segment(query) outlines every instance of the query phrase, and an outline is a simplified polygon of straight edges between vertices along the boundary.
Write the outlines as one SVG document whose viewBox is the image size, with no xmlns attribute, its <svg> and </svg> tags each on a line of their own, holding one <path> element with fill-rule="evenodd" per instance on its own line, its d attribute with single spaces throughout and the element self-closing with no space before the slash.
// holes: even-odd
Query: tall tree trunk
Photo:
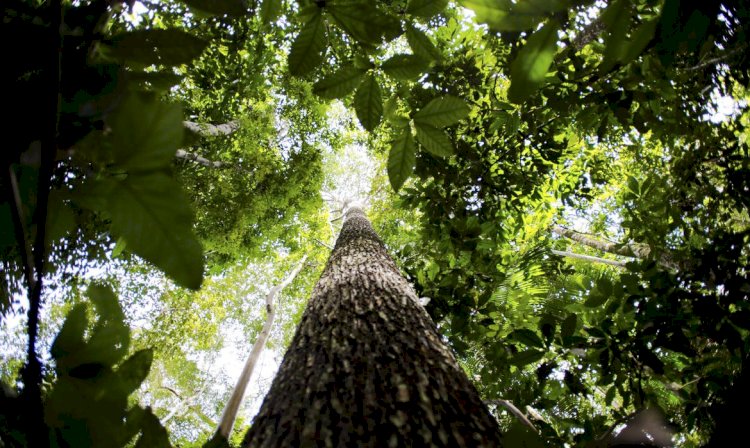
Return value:
<svg viewBox="0 0 750 448">
<path fill-rule="evenodd" d="M 261 408 L 245 438 L 244 447 L 356 446 L 360 447 L 431 446 L 459 447 L 500 446 L 500 430 L 475 389 L 441 338 L 412 288 L 401 275 L 362 211 L 354 207 L 347 212 L 344 225 L 325 269 L 315 288 L 292 342 Z"/>
</svg>

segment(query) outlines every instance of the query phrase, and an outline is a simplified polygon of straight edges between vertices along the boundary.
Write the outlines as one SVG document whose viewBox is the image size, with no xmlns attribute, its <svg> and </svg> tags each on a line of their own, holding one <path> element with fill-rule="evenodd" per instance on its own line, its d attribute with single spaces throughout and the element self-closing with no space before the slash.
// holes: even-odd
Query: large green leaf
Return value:
<svg viewBox="0 0 750 448">
<path fill-rule="evenodd" d="M 408 128 L 404 128 L 393 142 L 389 153 L 387 169 L 390 182 L 394 190 L 398 191 L 413 171 L 416 162 L 415 143 L 412 134 Z"/>
<path fill-rule="evenodd" d="M 110 126 L 114 161 L 118 166 L 128 171 L 148 171 L 167 168 L 173 161 L 178 145 L 182 142 L 184 129 L 182 122 L 183 115 L 180 105 L 162 103 L 152 98 L 137 94 L 131 94 L 125 99 L 109 121 Z"/>
<path fill-rule="evenodd" d="M 65 363 L 65 358 L 81 350 L 84 345 L 84 333 L 88 324 L 85 304 L 76 304 L 67 314 L 65 320 L 51 347 L 50 352 L 52 357 L 56 362 L 56 367 L 59 373 L 69 367 L 69 363 Z"/>
<path fill-rule="evenodd" d="M 327 45 L 326 25 L 320 10 L 316 8 L 315 12 L 303 26 L 293 43 L 288 58 L 288 62 L 290 73 L 296 76 L 301 76 L 310 72 L 323 61 L 324 56 Z"/>
<path fill-rule="evenodd" d="M 440 12 L 447 6 L 449 0 L 409 0 L 406 10 L 406 12 L 412 15 L 423 18 L 428 19 Z"/>
<path fill-rule="evenodd" d="M 215 15 L 222 15 L 241 16 L 247 13 L 244 0 L 181 0 L 192 8 L 198 9 L 203 12 Z"/>
<path fill-rule="evenodd" d="M 113 37 L 110 51 L 113 56 L 120 59 L 146 65 L 159 64 L 173 66 L 189 63 L 201 54 L 207 45 L 207 42 L 184 31 L 176 29 L 141 29 L 117 35 Z"/>
<path fill-rule="evenodd" d="M 109 193 L 108 209 L 112 223 L 112 233 L 125 239 L 129 248 L 136 254 L 153 263 L 179 284 L 194 289 L 199 288 L 202 281 L 203 268 L 202 251 L 200 244 L 191 231 L 192 214 L 188 200 L 184 197 L 178 184 L 161 171 L 138 175 L 132 174 L 116 184 Z"/>
<path fill-rule="evenodd" d="M 543 348 L 544 344 L 540 336 L 535 332 L 531 330 L 527 329 L 519 329 L 514 331 L 510 334 L 510 338 L 530 347 Z"/>
<path fill-rule="evenodd" d="M 129 395 L 137 389 L 146 378 L 150 370 L 153 359 L 153 349 L 142 349 L 132 355 L 119 366 L 116 373 L 120 380 L 120 384 L 125 395 Z"/>
<path fill-rule="evenodd" d="M 384 35 L 395 37 L 399 27 L 398 21 L 390 16 L 384 14 L 377 9 L 373 2 L 360 0 L 337 0 L 326 3 L 325 7 L 330 15 L 345 32 L 358 41 L 370 45 L 379 43 Z"/>
<path fill-rule="evenodd" d="M 336 99 L 344 97 L 352 91 L 359 85 L 366 70 L 351 66 L 346 66 L 329 76 L 317 82 L 313 88 L 314 93 L 324 98 L 331 99 Z"/>
<path fill-rule="evenodd" d="M 514 3 L 509 0 L 460 0 L 461 5 L 474 11 L 477 22 L 488 24 L 492 29 L 500 31 L 523 31 L 535 28 L 537 24 L 545 19 L 545 14 L 558 8 L 562 1 L 554 0 L 525 1 Z"/>
<path fill-rule="evenodd" d="M 261 6 L 260 16 L 263 22 L 267 24 L 275 22 L 279 17 L 281 13 L 282 9 L 282 0 L 263 0 Z"/>
<path fill-rule="evenodd" d="M 447 157 L 454 153 L 453 146 L 447 134 L 443 131 L 433 126 L 422 123 L 415 122 L 416 137 L 420 144 L 429 152 L 434 155 L 441 157 Z"/>
<path fill-rule="evenodd" d="M 354 100 L 355 111 L 360 122 L 366 130 L 371 131 L 375 129 L 381 121 L 383 109 L 382 96 L 380 87 L 376 79 L 370 75 L 365 78 L 357 89 Z"/>
<path fill-rule="evenodd" d="M 468 105 L 462 100 L 456 97 L 448 95 L 443 97 L 435 98 L 413 116 L 415 123 L 419 123 L 437 127 L 444 127 L 452 125 L 456 123 L 468 115 L 470 110 Z"/>
<path fill-rule="evenodd" d="M 405 34 L 410 47 L 415 55 L 427 60 L 436 60 L 441 58 L 440 52 L 425 33 L 418 29 L 410 25 L 407 29 Z"/>
<path fill-rule="evenodd" d="M 530 349 L 517 353 L 511 358 L 510 363 L 520 367 L 537 361 L 543 358 L 545 353 L 544 351 L 535 349 Z"/>
<path fill-rule="evenodd" d="M 519 52 L 516 58 L 511 64 L 511 84 L 508 90 L 508 99 L 515 103 L 521 103 L 542 86 L 557 49 L 557 44 L 559 24 L 556 20 L 551 20 L 541 29 L 531 35 L 524 46 Z"/>
<path fill-rule="evenodd" d="M 415 55 L 403 54 L 398 54 L 393 56 L 384 62 L 381 67 L 384 72 L 395 79 L 402 80 L 412 80 L 417 78 L 426 71 L 429 66 L 429 62 L 421 57 Z"/>
</svg>

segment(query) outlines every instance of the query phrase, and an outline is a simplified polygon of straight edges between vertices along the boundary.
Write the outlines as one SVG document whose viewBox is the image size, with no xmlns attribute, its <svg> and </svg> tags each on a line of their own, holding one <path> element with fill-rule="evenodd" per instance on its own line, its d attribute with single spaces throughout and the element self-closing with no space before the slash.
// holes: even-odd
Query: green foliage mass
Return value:
<svg viewBox="0 0 750 448">
<path fill-rule="evenodd" d="M 299 0 L 147 1 L 3 1 L 2 37 L 8 42 L 2 84 L 6 90 L 5 139 L 0 178 L 0 311 L 6 317 L 19 310 L 19 297 L 26 292 L 28 354 L 15 386 L 3 386 L 2 438 L 10 446 L 169 446 L 167 405 L 155 411 L 135 405 L 133 394 L 140 384 L 153 391 L 174 380 L 186 389 L 198 390 L 196 352 L 215 353 L 229 321 L 249 337 L 258 332 L 259 320 L 248 317 L 242 294 L 260 294 L 258 287 L 236 288 L 242 280 L 271 285 L 305 252 L 325 259 L 320 247 L 334 235 L 321 193 L 330 161 L 341 154 L 355 128 L 365 129 L 377 172 L 369 201 L 374 225 L 421 296 L 431 298 L 427 308 L 505 429 L 507 441 L 530 446 L 608 446 L 637 431 L 642 410 L 658 409 L 646 444 L 664 435 L 682 446 L 720 446 L 738 427 L 730 410 L 748 383 L 750 191 L 747 32 L 750 10 L 745 3 L 728 0 L 692 6 L 676 0 L 427 1 Z M 98 319 L 92 327 L 88 305 L 54 298 L 52 283 L 76 291 L 90 270 L 115 265 L 121 301 L 102 285 L 87 289 Z M 210 438 L 223 396 L 182 423 L 181 443 L 197 443 Z M 69 312 L 53 342 L 37 338 L 42 298 Z M 333 100 L 352 110 L 356 123 L 331 122 Z M 281 346 L 300 313 L 297 303 L 285 306 Z M 294 284 L 294 294 L 306 297 L 316 275 L 310 271 Z M 128 282 L 161 271 L 173 284 Z M 127 312 L 152 309 L 148 326 L 139 326 Z M 39 360 L 40 344 L 49 343 L 50 359 Z M 531 420 L 523 427 L 507 403 Z M 164 390 L 152 393 L 156 403 L 168 403 Z M 242 274 L 251 266 L 267 273 Z"/>
</svg>

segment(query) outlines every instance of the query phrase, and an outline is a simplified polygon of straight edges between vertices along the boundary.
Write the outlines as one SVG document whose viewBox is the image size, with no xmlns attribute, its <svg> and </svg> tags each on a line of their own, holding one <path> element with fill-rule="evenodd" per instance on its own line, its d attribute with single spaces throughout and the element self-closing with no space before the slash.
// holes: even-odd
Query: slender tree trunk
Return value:
<svg viewBox="0 0 750 448">
<path fill-rule="evenodd" d="M 459 447 L 500 446 L 500 432 L 496 421 L 489 413 L 476 390 L 444 343 L 410 285 L 401 275 L 362 211 L 354 207 L 348 211 L 344 225 L 324 272 L 317 284 L 291 344 L 261 408 L 245 438 L 244 447 L 355 446 L 359 447 L 432 446 Z"/>
<path fill-rule="evenodd" d="M 217 434 L 225 439 L 228 439 L 235 421 L 239 407 L 244 397 L 246 389 L 258 360 L 270 334 L 275 319 L 276 311 L 275 303 L 276 297 L 280 292 L 294 280 L 303 267 L 308 255 L 304 255 L 292 271 L 282 282 L 271 289 L 265 297 L 266 307 L 266 320 L 262 328 L 247 360 L 231 396 L 226 406 L 217 430 Z"/>
</svg>

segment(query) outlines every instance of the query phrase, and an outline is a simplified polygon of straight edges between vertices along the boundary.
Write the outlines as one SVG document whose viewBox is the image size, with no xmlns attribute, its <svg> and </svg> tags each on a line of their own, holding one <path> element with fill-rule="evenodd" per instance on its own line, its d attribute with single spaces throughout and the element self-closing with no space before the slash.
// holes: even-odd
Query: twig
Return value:
<svg viewBox="0 0 750 448">
<path fill-rule="evenodd" d="M 330 250 L 334 250 L 332 249 L 334 248 L 316 238 L 313 238 L 313 242 L 314 241 L 324 247 Z"/>
</svg>

